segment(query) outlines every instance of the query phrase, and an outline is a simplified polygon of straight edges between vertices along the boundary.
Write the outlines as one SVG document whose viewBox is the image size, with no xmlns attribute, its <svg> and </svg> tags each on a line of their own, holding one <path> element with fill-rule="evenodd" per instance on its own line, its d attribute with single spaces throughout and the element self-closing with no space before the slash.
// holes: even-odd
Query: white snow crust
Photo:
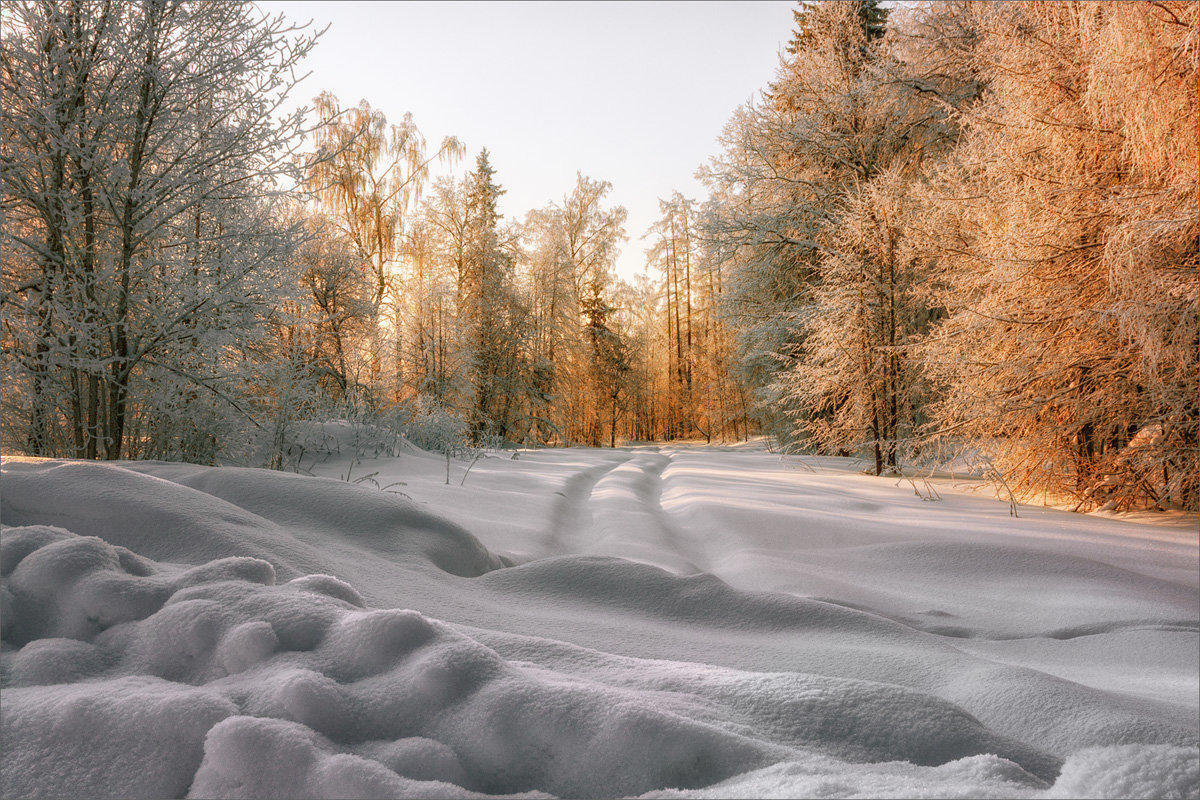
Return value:
<svg viewBox="0 0 1200 800">
<path fill-rule="evenodd" d="M 861 475 L 849 459 L 781 458 L 758 447 L 675 447 L 539 450 L 482 459 L 467 476 L 457 461 L 447 486 L 443 458 L 411 448 L 401 457 L 366 459 L 332 452 L 307 475 L 153 462 L 99 463 L 5 458 L 0 479 L 0 746 L 0 793 L 5 797 L 1077 797 L 1200 798 L 1200 556 L 1195 516 L 1162 526 L 1025 506 L 1014 520 L 1006 505 L 943 479 L 929 502 L 909 482 Z"/>
</svg>

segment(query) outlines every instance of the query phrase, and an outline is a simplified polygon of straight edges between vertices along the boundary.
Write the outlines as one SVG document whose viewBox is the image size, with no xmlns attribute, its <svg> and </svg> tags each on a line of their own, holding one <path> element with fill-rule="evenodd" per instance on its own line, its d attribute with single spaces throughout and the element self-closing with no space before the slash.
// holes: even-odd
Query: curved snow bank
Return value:
<svg viewBox="0 0 1200 800">
<path fill-rule="evenodd" d="M 504 565 L 501 559 L 486 549 L 472 534 L 394 494 L 346 482 L 264 470 L 148 462 L 103 463 L 43 461 L 6 461 L 0 493 L 6 525 L 57 523 L 80 535 L 93 535 L 159 561 L 198 564 L 229 556 L 248 556 L 270 561 L 285 579 L 323 570 L 324 550 L 340 543 L 378 558 L 402 562 L 415 569 L 425 564 L 457 576 L 476 576 Z"/>
<path fill-rule="evenodd" d="M 3 770 L 5 790 L 18 795 L 180 795 L 186 786 L 194 796 L 388 796 L 444 794 L 455 787 L 492 794 L 540 790 L 563 796 L 628 795 L 666 787 L 702 787 L 811 749 L 851 761 L 903 760 L 933 765 L 972 754 L 996 753 L 1043 777 L 1056 773 L 1057 759 L 995 735 L 961 710 L 937 698 L 890 685 L 789 673 L 759 674 L 717 670 L 669 690 L 649 691 L 616 688 L 510 662 L 479 642 L 415 611 L 364 609 L 355 589 L 329 576 L 307 576 L 277 586 L 271 565 L 245 556 L 222 559 L 189 569 L 150 561 L 101 540 L 43 526 L 6 528 L 2 548 L 5 606 Z M 669 665 L 647 662 L 647 670 L 669 672 Z"/>
<path fill-rule="evenodd" d="M 788 799 L 793 798 L 836 798 L 859 797 L 892 798 L 1032 798 L 1045 796 L 1045 785 L 1009 761 L 988 754 L 964 758 L 936 767 L 925 767 L 902 762 L 850 765 L 822 756 L 812 756 L 750 772 L 700 790 L 651 792 L 641 796 L 645 798 L 724 798 L 743 797 Z"/>
<path fill-rule="evenodd" d="M 701 790 L 650 792 L 644 798 L 833 798 L 860 797 L 891 798 L 1078 798 L 1141 800 L 1196 798 L 1200 779 L 1200 754 L 1189 748 L 1135 745 L 1089 749 L 1072 756 L 1066 763 L 1059 778 L 1049 790 L 1014 764 L 991 755 L 972 756 L 935 767 L 924 767 L 902 762 L 850 765 L 820 755 L 778 764 L 735 777 Z"/>
<path fill-rule="evenodd" d="M 373 552 L 412 564 L 431 563 L 443 572 L 470 578 L 504 566 L 503 561 L 484 547 L 473 535 L 444 518 L 421 509 L 402 497 L 367 486 L 340 481 L 257 469 L 227 467 L 215 468 L 181 464 L 132 464 L 129 468 L 200 491 L 271 521 L 305 541 L 327 547 L 331 535 Z"/>
<path fill-rule="evenodd" d="M 886 564 L 892 587 L 901 587 L 909 603 L 917 597 L 929 608 L 954 608 L 954 615 L 911 615 L 909 624 L 939 635 L 960 638 L 1010 639 L 1040 637 L 1064 639 L 1138 626 L 1171 626 L 1195 631 L 1196 586 L 1170 581 L 1073 553 L 1040 551 L 1006 542 L 1002 537 L 981 541 L 923 541 L 861 545 L 842 549 L 832 554 L 812 554 L 811 562 L 829 567 L 835 559 L 839 570 L 858 575 L 878 564 Z M 866 605 L 894 607 L 877 588 L 873 598 L 860 593 Z M 931 573 L 940 577 L 936 583 L 927 580 Z"/>
<path fill-rule="evenodd" d="M 827 602 L 778 593 L 739 591 L 710 573 L 678 576 L 652 565 L 604 556 L 571 556 L 545 559 L 487 574 L 479 582 L 517 596 L 552 598 L 559 604 L 600 604 L 610 609 L 620 609 L 675 622 L 741 630 L 754 629 L 769 631 L 835 631 L 844 635 L 878 636 L 884 639 L 915 639 L 920 635 L 909 628 L 881 617 Z"/>
<path fill-rule="evenodd" d="M 755 669 L 789 671 L 900 685 L 939 697 L 966 711 L 992 731 L 1028 743 L 1062 757 L 1080 748 L 1129 743 L 1188 745 L 1197 741 L 1197 719 L 1194 705 L 1175 706 L 1121 691 L 1103 691 L 1040 671 L 966 655 L 955 638 L 933 634 L 862 609 L 780 593 L 739 591 L 712 575 L 677 576 L 649 565 L 593 555 L 551 558 L 487 574 L 475 582 L 532 608 L 552 603 L 556 614 L 566 618 L 607 618 L 630 629 L 629 637 L 672 639 L 680 629 L 688 631 L 694 644 L 685 653 L 678 645 L 654 651 L 672 653 L 658 657 L 721 663 L 731 649 L 745 648 L 750 654 L 770 641 L 781 649 Z M 587 665 L 587 660 L 561 648 L 555 656 L 541 643 L 528 656 L 517 643 L 493 642 L 498 649 L 574 674 Z M 620 672 L 622 685 L 644 687 L 633 667 L 609 668 L 591 675 L 600 681 Z M 1103 637 L 1091 637 L 1093 649 L 1105 649 Z M 1104 656 L 1092 656 L 1105 671 L 1120 671 L 1102 663 Z M 1176 660 L 1195 661 L 1195 649 Z M 1028 650 L 1028 640 L 1010 643 Z M 1159 674 L 1173 677 L 1173 667 Z M 894 757 L 881 752 L 869 758 Z M 911 754 L 893 756 L 916 761 Z M 885 725 L 886 714 L 875 719 Z"/>
</svg>

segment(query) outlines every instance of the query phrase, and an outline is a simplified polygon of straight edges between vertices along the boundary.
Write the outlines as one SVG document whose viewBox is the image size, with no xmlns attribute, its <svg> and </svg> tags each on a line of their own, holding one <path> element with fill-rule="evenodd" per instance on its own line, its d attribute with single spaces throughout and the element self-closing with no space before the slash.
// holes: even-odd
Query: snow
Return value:
<svg viewBox="0 0 1200 800">
<path fill-rule="evenodd" d="M 941 499 L 929 502 L 906 481 L 864 476 L 846 459 L 781 458 L 756 446 L 533 450 L 466 463 L 455 462 L 446 486 L 444 458 L 409 447 L 396 457 L 357 458 L 349 445 L 312 467 L 315 476 L 152 462 L 100 463 L 4 458 L 1 485 L 0 789 L 5 796 L 174 797 L 1196 797 L 1200 795 L 1200 558 L 1195 516 L 1154 524 L 1026 506 L 1012 519 L 1005 504 L 948 478 L 933 482 Z"/>
</svg>

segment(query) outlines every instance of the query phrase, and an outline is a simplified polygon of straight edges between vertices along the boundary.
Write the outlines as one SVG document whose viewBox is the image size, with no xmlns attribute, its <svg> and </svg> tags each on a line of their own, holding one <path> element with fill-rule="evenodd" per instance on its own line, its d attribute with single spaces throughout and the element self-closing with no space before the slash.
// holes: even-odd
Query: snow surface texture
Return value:
<svg viewBox="0 0 1200 800">
<path fill-rule="evenodd" d="M 924 502 L 908 483 L 857 475 L 849 461 L 781 459 L 758 448 L 547 450 L 480 461 L 460 487 L 464 463 L 445 486 L 444 459 L 420 452 L 359 462 L 333 453 L 310 476 L 162 463 L 107 464 L 5 459 L 1 482 L 0 794 L 6 797 L 478 797 L 1200 797 L 1200 596 L 1196 520 L 1169 528 L 1025 507 L 1014 520 L 1003 503 L 940 484 L 941 501 Z M 369 483 L 338 479 L 376 473 Z"/>
</svg>

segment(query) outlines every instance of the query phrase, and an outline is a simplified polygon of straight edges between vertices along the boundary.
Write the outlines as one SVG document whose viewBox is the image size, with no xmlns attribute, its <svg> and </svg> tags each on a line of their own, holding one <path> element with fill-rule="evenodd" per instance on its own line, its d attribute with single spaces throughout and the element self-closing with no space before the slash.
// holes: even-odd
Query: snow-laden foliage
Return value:
<svg viewBox="0 0 1200 800">
<path fill-rule="evenodd" d="M 315 40 L 279 18 L 267 19 L 250 3 L 5 3 L 2 65 L 4 312 L 4 446 L 38 454 L 114 458 L 131 456 L 210 460 L 254 412 L 258 357 L 253 348 L 273 307 L 295 293 L 295 277 L 289 270 L 295 239 L 280 215 L 277 180 L 288 172 L 300 131 L 301 114 L 276 115 L 294 80 L 293 72 Z"/>
<path fill-rule="evenodd" d="M 986 453 L 1011 491 L 1084 508 L 1197 507 L 1200 324 L 1197 243 L 1200 239 L 1197 14 L 1195 3 L 935 3 L 883 12 L 875 2 L 807 4 L 797 11 L 797 30 L 768 93 L 735 113 L 722 138 L 723 152 L 701 173 L 711 189 L 705 225 L 713 253 L 731 272 L 726 306 L 740 338 L 742 373 L 758 390 L 768 421 L 783 413 L 794 420 L 793 434 L 826 452 L 873 453 L 877 472 L 895 465 L 905 450 L 954 441 Z"/>
<path fill-rule="evenodd" d="M 930 319 L 928 300 L 918 292 L 929 270 L 914 236 L 912 195 L 925 163 L 943 154 L 954 135 L 949 112 L 971 95 L 954 81 L 926 80 L 910 62 L 903 42 L 883 35 L 887 11 L 870 2 L 813 4 L 797 12 L 798 30 L 764 98 L 737 111 L 722 136 L 723 152 L 700 174 L 711 190 L 704 226 L 712 258 L 728 264 L 730 292 L 725 302 L 742 346 L 741 365 L 749 381 L 758 384 L 766 422 L 784 415 L 792 429 L 783 431 L 785 443 L 814 445 L 829 452 L 873 451 L 877 471 L 896 468 L 899 450 L 912 439 L 914 414 L 924 402 L 909 347 Z"/>
<path fill-rule="evenodd" d="M 965 139 L 945 168 L 932 205 L 929 245 L 942 264 L 943 304 L 950 314 L 930 343 L 930 371 L 944 386 L 934 426 L 984 443 L 1018 491 L 1044 493 L 1090 507 L 1196 506 L 1200 420 L 1197 367 L 1200 296 L 1197 255 L 1200 236 L 1200 142 L 1193 122 L 1198 113 L 1197 6 L 1192 3 L 1063 5 L 1018 3 L 973 8 L 962 58 L 990 81 L 982 102 L 964 114 Z"/>
</svg>

